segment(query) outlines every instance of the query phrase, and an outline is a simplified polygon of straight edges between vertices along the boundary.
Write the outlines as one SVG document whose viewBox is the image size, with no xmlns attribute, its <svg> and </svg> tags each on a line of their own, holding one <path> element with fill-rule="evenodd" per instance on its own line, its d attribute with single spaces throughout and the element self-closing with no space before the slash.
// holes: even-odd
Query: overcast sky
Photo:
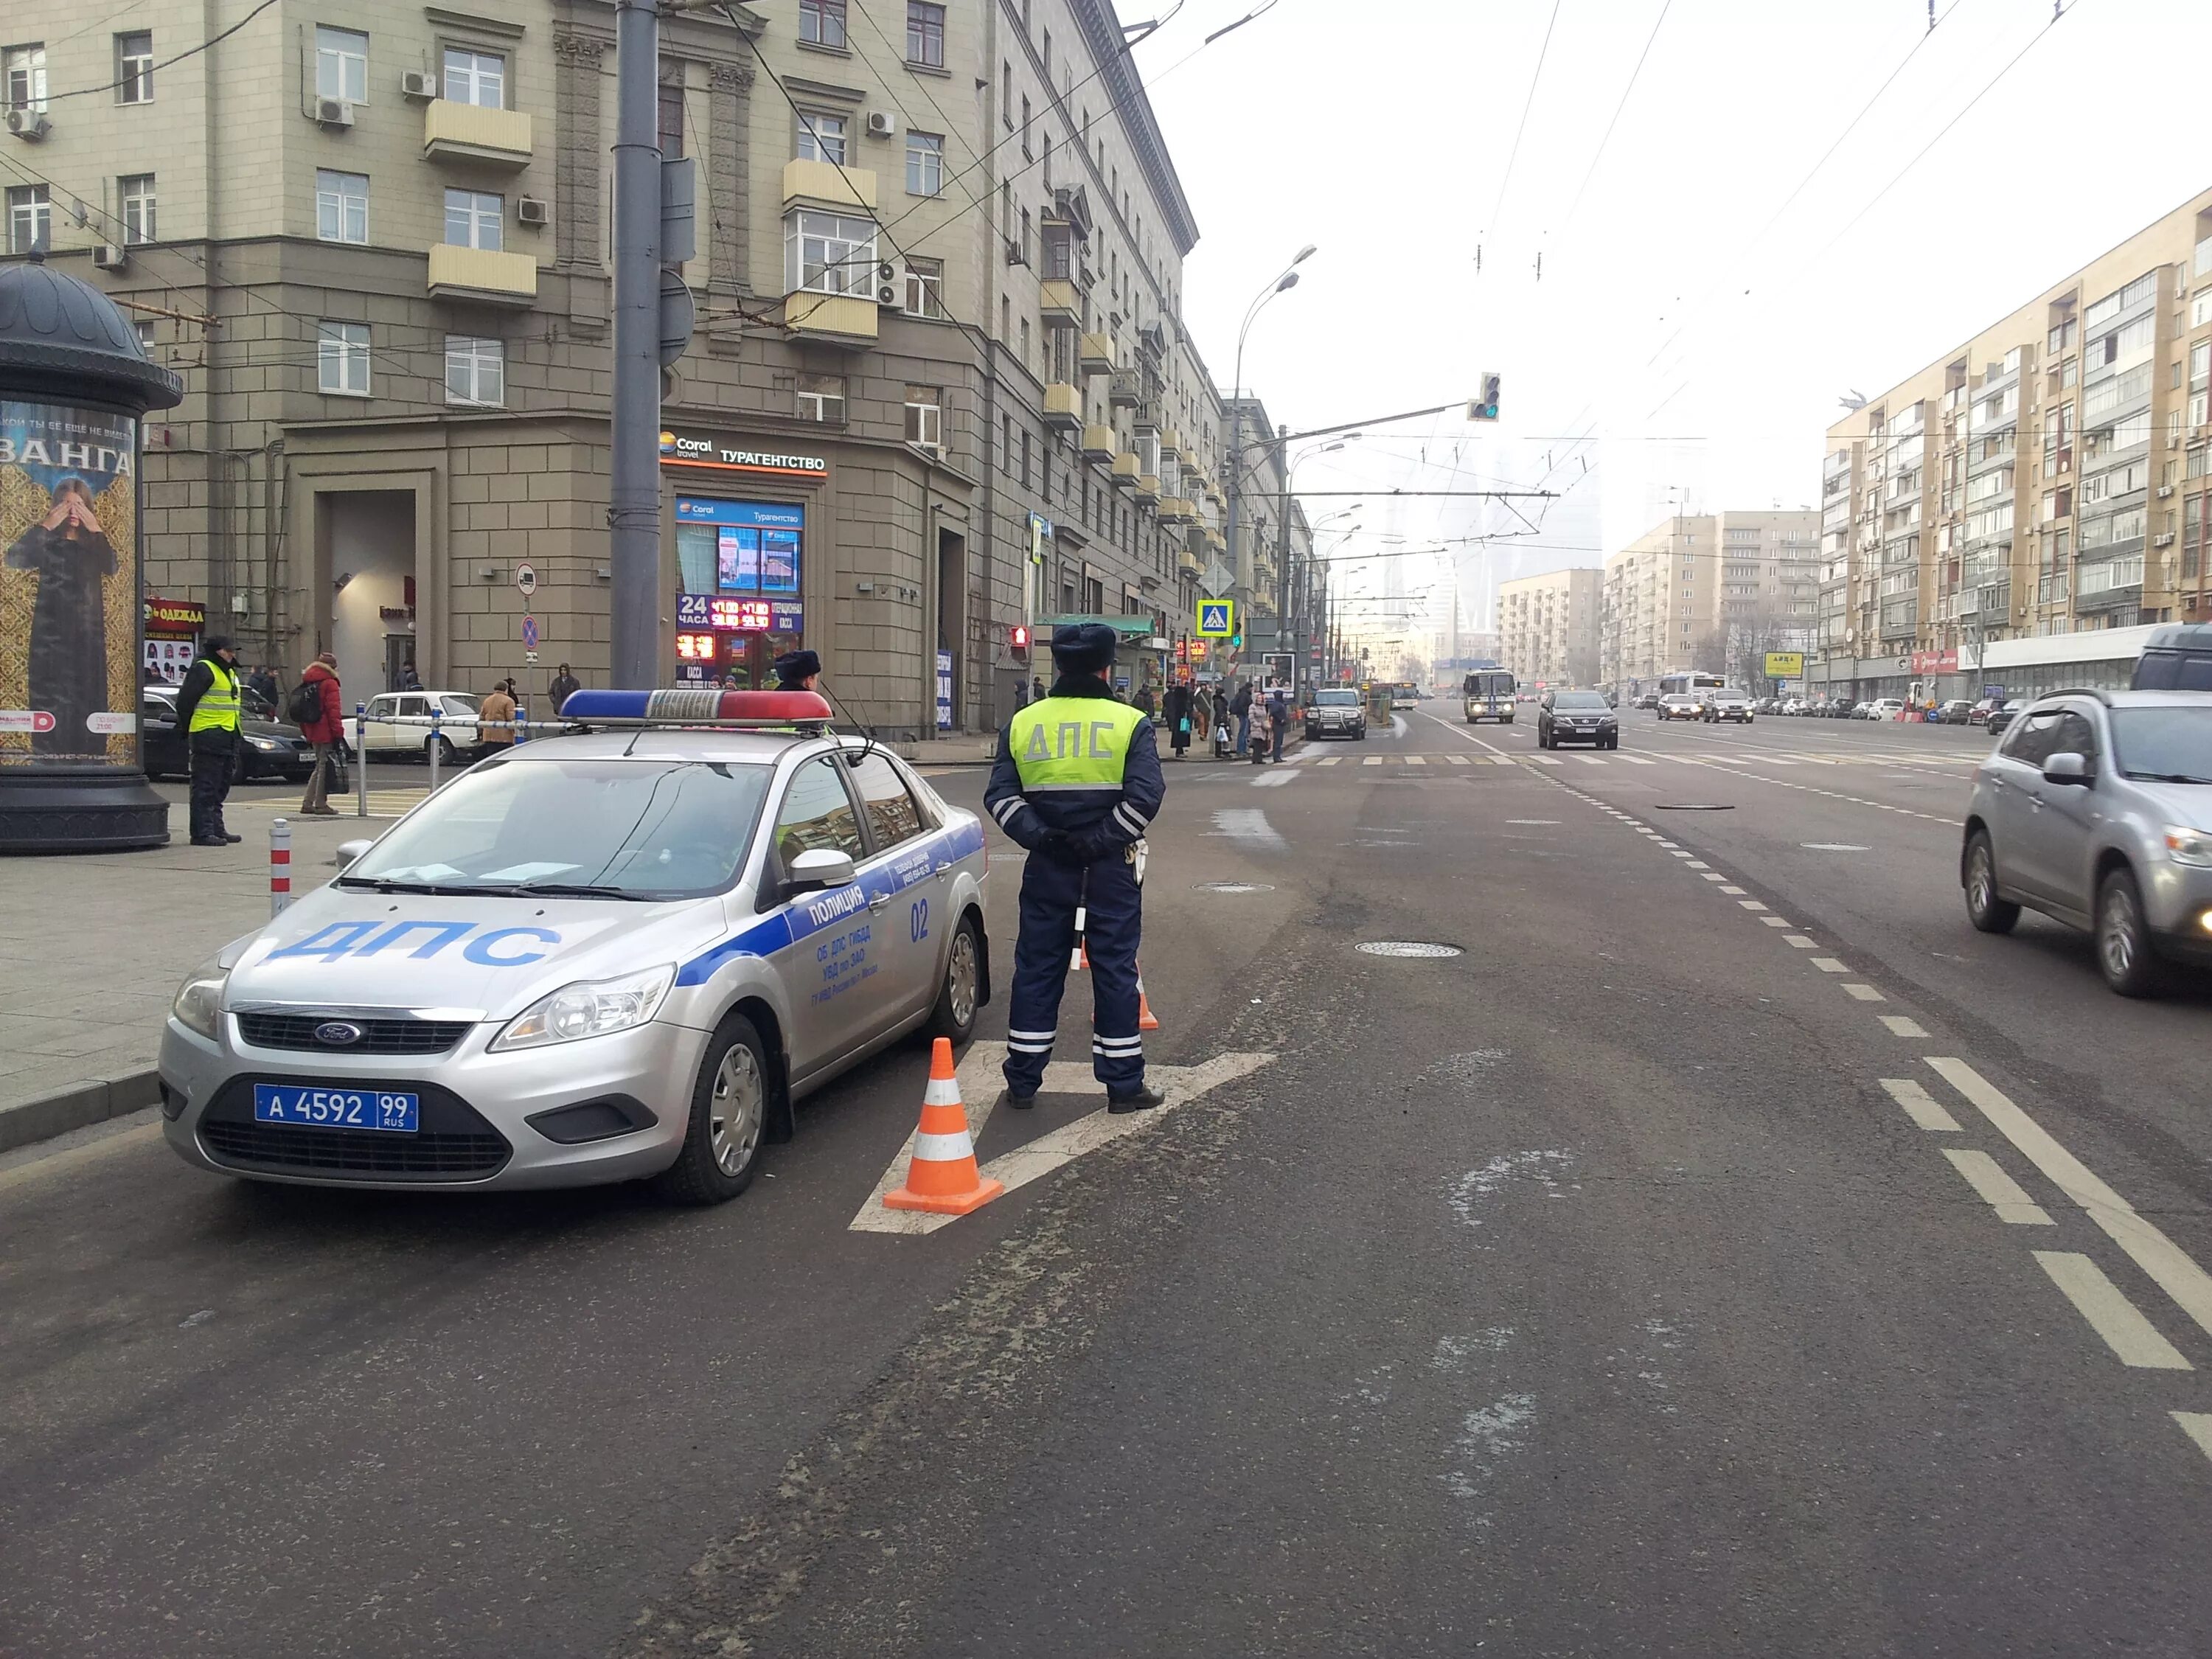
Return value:
<svg viewBox="0 0 2212 1659">
<path fill-rule="evenodd" d="M 1567 492 L 1557 504 L 1521 503 L 1541 532 L 1461 558 L 1469 615 L 1488 580 L 1601 561 L 1670 511 L 1814 505 L 1825 434 L 1847 388 L 1876 394 L 2212 183 L 2203 70 L 2212 61 L 2212 0 L 2069 0 L 2054 24 L 2052 0 L 1941 0 L 1931 34 L 1926 0 L 1287 0 L 1202 51 L 1202 37 L 1252 9 L 1257 0 L 1188 0 L 1136 53 L 1202 234 L 1186 267 L 1185 317 L 1224 391 L 1245 307 L 1305 241 L 1319 245 L 1296 289 L 1273 301 L 1250 331 L 1243 379 L 1294 431 L 1467 398 L 1485 368 L 1504 375 L 1504 418 L 1494 429 L 1448 416 L 1390 428 L 1302 468 L 1301 489 L 1549 487 Z M 1493 503 L 1445 500 L 1364 506 L 1348 553 L 1519 526 Z M 1404 591 L 1443 592 L 1436 561 L 1405 559 Z M 1385 592 L 1375 566 L 1340 566 L 1358 592 Z M 1826 163 L 1814 167 L 1893 73 L 1895 78 Z M 1129 0 L 1119 0 L 1125 22 L 1166 13 Z M 1349 504 L 1311 500 L 1312 517 Z"/>
</svg>

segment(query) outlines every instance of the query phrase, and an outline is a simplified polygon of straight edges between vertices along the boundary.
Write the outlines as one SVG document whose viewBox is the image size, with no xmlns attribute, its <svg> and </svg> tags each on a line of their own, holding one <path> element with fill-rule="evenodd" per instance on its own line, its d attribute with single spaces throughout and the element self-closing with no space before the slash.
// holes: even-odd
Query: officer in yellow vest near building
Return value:
<svg viewBox="0 0 2212 1659">
<path fill-rule="evenodd" d="M 1108 1087 L 1109 1112 L 1126 1113 L 1158 1106 L 1162 1097 L 1145 1085 L 1137 969 L 1140 921 L 1138 846 L 1163 802 L 1164 786 L 1152 722 L 1139 711 L 1115 700 L 1106 679 L 1118 640 L 1113 629 L 1099 623 L 1057 628 L 1051 647 L 1058 677 L 1048 695 L 1018 711 L 1003 732 L 984 801 L 1004 831 L 1030 854 L 1024 873 L 1004 1073 L 1009 1106 L 1032 1106 L 1056 1038 L 1056 1023 L 1081 908 L 1094 989 L 1092 1054 L 1095 1075 Z"/>
<path fill-rule="evenodd" d="M 225 637 L 211 637 L 183 679 L 177 700 L 177 720 L 187 736 L 191 761 L 190 824 L 191 845 L 220 847 L 243 839 L 226 830 L 222 811 L 236 768 L 240 738 L 241 686 L 234 645 Z"/>
</svg>

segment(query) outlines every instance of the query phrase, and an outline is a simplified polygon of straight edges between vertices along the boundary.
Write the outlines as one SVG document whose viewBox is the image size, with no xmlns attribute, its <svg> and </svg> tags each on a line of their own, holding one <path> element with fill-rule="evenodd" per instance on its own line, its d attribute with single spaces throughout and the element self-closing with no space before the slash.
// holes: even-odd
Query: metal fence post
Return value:
<svg viewBox="0 0 2212 1659">
<path fill-rule="evenodd" d="M 434 794 L 439 787 L 440 768 L 440 726 L 441 710 L 434 705 L 430 718 L 429 736 L 426 743 L 426 753 L 430 792 Z"/>
<path fill-rule="evenodd" d="M 278 918 L 291 902 L 291 831 L 288 820 L 282 816 L 272 818 L 270 832 L 270 891 L 271 920 Z"/>
<path fill-rule="evenodd" d="M 356 737 L 355 762 L 356 769 L 357 816 L 365 819 L 369 816 L 368 766 L 365 714 L 366 702 L 356 703 Z"/>
<path fill-rule="evenodd" d="M 528 739 L 526 704 L 518 700 L 514 716 L 514 741 L 518 745 Z"/>
</svg>

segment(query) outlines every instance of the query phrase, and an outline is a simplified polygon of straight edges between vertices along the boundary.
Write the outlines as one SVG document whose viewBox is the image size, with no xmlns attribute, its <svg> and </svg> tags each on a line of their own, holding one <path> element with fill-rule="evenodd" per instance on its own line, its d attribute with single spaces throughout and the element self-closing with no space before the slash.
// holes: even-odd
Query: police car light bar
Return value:
<svg viewBox="0 0 2212 1659">
<path fill-rule="evenodd" d="M 795 724 L 827 724 L 834 716 L 828 701 L 815 692 L 799 690 L 758 691 L 699 688 L 673 688 L 656 690 L 577 690 L 564 701 L 559 713 L 563 722 L 586 724 L 667 725 L 788 727 Z"/>
</svg>

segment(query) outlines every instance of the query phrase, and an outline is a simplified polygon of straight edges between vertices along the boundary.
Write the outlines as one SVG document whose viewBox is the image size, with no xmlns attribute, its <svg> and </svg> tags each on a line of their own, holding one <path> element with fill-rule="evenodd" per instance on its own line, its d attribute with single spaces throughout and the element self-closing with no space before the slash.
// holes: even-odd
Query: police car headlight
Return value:
<svg viewBox="0 0 2212 1659">
<path fill-rule="evenodd" d="M 650 1022 L 673 982 L 674 965 L 666 965 L 614 980 L 571 984 L 544 997 L 514 1018 L 489 1046 L 491 1053 L 532 1048 L 617 1032 Z"/>
<path fill-rule="evenodd" d="M 185 1029 L 210 1040 L 218 1039 L 221 1014 L 221 1000 L 228 973 L 216 958 L 210 958 L 192 972 L 178 992 L 173 1004 L 173 1015 Z"/>
</svg>

